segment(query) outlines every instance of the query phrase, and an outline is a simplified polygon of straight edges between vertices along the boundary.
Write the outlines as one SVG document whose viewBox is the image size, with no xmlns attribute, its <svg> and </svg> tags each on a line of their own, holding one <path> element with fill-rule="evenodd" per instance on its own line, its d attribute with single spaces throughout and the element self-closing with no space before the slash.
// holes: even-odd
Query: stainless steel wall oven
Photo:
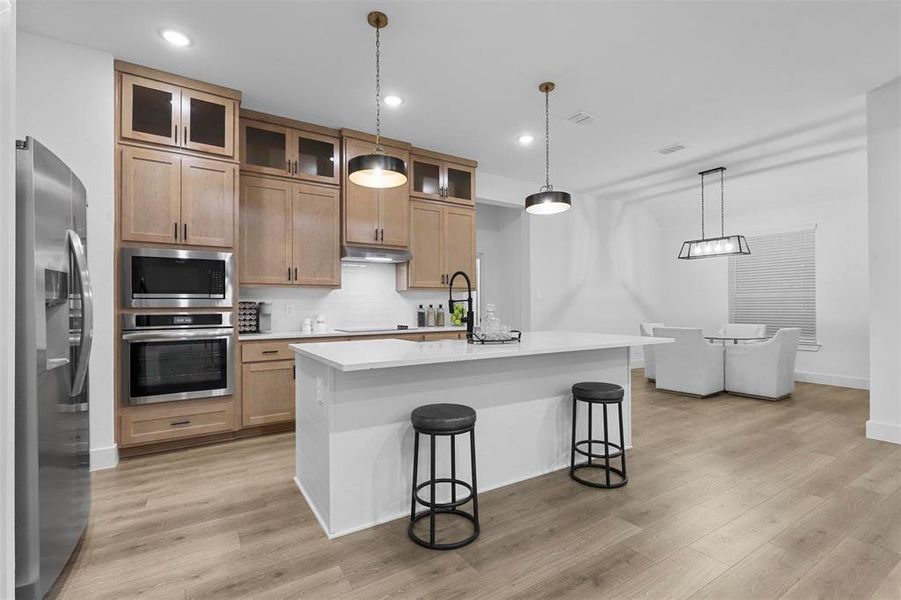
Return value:
<svg viewBox="0 0 901 600">
<path fill-rule="evenodd" d="M 121 356 L 122 396 L 124 404 L 133 405 L 230 395 L 234 392 L 234 355 L 235 333 L 230 312 L 214 313 L 159 313 L 122 315 Z"/>
<path fill-rule="evenodd" d="M 232 253 L 176 249 L 138 248 L 122 248 L 120 258 L 121 304 L 123 308 L 155 308 L 232 307 L 234 294 L 234 258 Z"/>
</svg>

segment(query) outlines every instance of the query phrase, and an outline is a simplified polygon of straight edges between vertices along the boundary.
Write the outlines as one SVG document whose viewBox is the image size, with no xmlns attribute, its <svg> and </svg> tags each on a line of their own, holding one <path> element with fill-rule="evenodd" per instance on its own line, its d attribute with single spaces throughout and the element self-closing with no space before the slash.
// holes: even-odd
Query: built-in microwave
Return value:
<svg viewBox="0 0 901 600">
<path fill-rule="evenodd" d="M 235 359 L 234 354 L 235 332 L 231 313 L 177 313 L 131 314 L 121 315 L 121 375 L 123 404 L 134 405 L 230 395 L 234 393 L 234 379 Z"/>
<path fill-rule="evenodd" d="M 234 255 L 229 252 L 220 252 L 174 249 L 140 248 L 122 248 L 120 255 L 121 304 L 123 308 L 156 308 L 229 307 L 233 306 L 234 270 Z"/>
</svg>

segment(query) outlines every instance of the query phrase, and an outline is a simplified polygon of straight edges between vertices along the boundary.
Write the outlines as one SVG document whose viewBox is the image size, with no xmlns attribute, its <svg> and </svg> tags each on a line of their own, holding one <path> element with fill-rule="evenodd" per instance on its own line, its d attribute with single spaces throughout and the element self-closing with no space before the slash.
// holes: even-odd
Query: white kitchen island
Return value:
<svg viewBox="0 0 901 600">
<path fill-rule="evenodd" d="M 623 409 L 626 448 L 631 446 L 631 422 L 630 347 L 667 343 L 671 339 L 591 333 L 526 332 L 518 344 L 472 345 L 462 341 L 419 342 L 403 340 L 351 341 L 292 345 L 296 362 L 296 483 L 330 539 L 410 514 L 413 440 L 410 412 L 418 406 L 435 403 L 461 403 L 477 410 L 475 433 L 479 493 L 569 466 L 572 419 L 571 386 L 579 381 L 603 381 L 621 384 L 626 390 Z M 469 443 L 457 443 L 458 476 L 468 481 Z M 439 439 L 436 476 L 449 472 L 449 442 Z M 427 474 L 428 449 L 420 449 L 420 474 Z M 579 417 L 577 438 L 586 438 L 586 419 Z M 617 427 L 611 427 L 611 440 L 619 443 Z M 593 438 L 599 440 L 599 424 Z"/>
</svg>

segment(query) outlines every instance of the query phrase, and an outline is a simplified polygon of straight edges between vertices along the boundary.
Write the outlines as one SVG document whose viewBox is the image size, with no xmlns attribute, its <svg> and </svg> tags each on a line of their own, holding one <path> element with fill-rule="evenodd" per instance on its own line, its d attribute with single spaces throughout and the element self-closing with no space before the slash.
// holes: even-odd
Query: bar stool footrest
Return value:
<svg viewBox="0 0 901 600">
<path fill-rule="evenodd" d="M 613 489 L 625 486 L 629 480 L 621 469 L 611 466 L 608 467 L 603 464 L 593 463 L 583 463 L 576 465 L 570 469 L 570 477 L 574 480 L 582 484 L 593 487 L 607 489 Z M 608 485 L 605 483 L 600 483 L 587 480 L 577 475 L 577 470 L 591 468 L 598 469 L 602 471 L 607 471 L 612 474 L 618 475 L 622 480 L 617 482 L 612 482 Z"/>
<path fill-rule="evenodd" d="M 449 483 L 453 485 L 458 484 L 467 489 L 469 493 L 462 499 L 455 501 L 444 503 L 440 503 L 436 502 L 433 506 L 437 509 L 456 508 L 465 504 L 472 500 L 473 495 L 472 486 L 468 483 L 459 479 L 445 478 L 435 478 L 435 484 L 444 483 Z M 416 494 L 415 496 L 417 503 L 428 508 L 432 508 L 432 503 L 428 500 L 424 499 L 419 496 L 419 491 L 431 485 L 431 481 L 428 480 L 416 486 Z"/>
<path fill-rule="evenodd" d="M 610 442 L 605 442 L 602 440 L 583 440 L 575 443 L 575 452 L 584 456 L 589 457 L 603 459 L 607 459 L 621 457 L 623 454 L 623 450 L 621 445 Z M 589 442 L 593 444 L 604 445 L 617 449 L 614 453 L 604 454 L 589 453 L 589 452 L 578 447 L 581 445 L 587 445 Z"/>
<path fill-rule="evenodd" d="M 475 517 L 470 513 L 453 508 L 436 508 L 434 514 L 452 514 L 466 519 L 472 522 L 474 530 L 472 535 L 462 540 L 454 542 L 430 544 L 427 540 L 420 538 L 414 531 L 415 525 L 420 519 L 431 516 L 431 511 L 427 510 L 417 513 L 411 520 L 408 526 L 408 535 L 415 543 L 426 548 L 437 550 L 451 550 L 460 548 L 473 542 L 479 537 L 480 531 L 479 525 Z"/>
</svg>

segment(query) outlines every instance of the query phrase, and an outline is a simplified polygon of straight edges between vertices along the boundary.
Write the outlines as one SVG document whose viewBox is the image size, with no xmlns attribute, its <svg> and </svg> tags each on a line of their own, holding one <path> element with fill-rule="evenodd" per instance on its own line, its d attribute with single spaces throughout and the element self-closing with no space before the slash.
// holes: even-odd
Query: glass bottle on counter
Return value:
<svg viewBox="0 0 901 600">
<path fill-rule="evenodd" d="M 422 304 L 420 304 L 417 311 L 417 327 L 425 327 L 426 323 L 426 312 Z"/>
<path fill-rule="evenodd" d="M 436 327 L 445 327 L 445 312 L 443 308 L 443 304 L 439 304 L 436 315 Z"/>
<path fill-rule="evenodd" d="M 436 322 L 436 315 L 434 307 L 430 304 L 426 313 L 426 325 L 429 327 L 434 327 Z"/>
</svg>

